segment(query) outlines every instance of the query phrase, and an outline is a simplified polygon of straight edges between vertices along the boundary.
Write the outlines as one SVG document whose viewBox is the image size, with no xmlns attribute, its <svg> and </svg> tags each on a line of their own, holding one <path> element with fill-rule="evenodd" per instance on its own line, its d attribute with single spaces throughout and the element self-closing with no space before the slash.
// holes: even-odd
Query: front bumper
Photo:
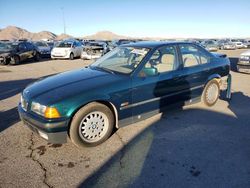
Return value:
<svg viewBox="0 0 250 188">
<path fill-rule="evenodd" d="M 245 61 L 239 60 L 238 64 L 237 62 L 237 67 L 238 71 L 239 71 L 242 72 L 240 71 L 246 72 L 250 72 L 250 61 Z"/>
<path fill-rule="evenodd" d="M 207 47 L 208 51 L 218 51 L 218 48 L 212 47 L 208 47 L 208 49 Z"/>
<path fill-rule="evenodd" d="M 62 54 L 64 53 L 59 54 L 55 53 L 51 53 L 51 58 L 53 59 L 57 59 L 55 58 L 60 59 L 69 59 L 70 55 L 70 53 L 68 53 Z"/>
<path fill-rule="evenodd" d="M 224 46 L 224 49 L 229 50 L 235 50 L 237 48 L 233 46 Z"/>
<path fill-rule="evenodd" d="M 67 135 L 68 123 L 69 121 L 67 120 L 52 122 L 39 119 L 23 110 L 19 103 L 18 108 L 18 110 L 20 118 L 24 124 L 28 126 L 31 130 L 39 135 L 50 143 L 56 144 L 60 144 L 68 142 L 67 141 Z"/>
<path fill-rule="evenodd" d="M 51 53 L 50 52 L 46 52 L 40 51 L 42 52 L 39 52 L 42 57 L 50 57 L 51 55 Z"/>
</svg>

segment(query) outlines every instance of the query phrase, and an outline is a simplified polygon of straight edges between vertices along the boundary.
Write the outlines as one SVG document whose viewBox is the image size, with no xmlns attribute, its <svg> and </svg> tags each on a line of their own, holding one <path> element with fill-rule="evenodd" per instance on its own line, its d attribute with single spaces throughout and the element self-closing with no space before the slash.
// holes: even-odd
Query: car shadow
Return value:
<svg viewBox="0 0 250 188">
<path fill-rule="evenodd" d="M 1 119 L 0 126 L 0 132 L 1 132 L 8 128 L 14 124 L 20 121 L 18 111 L 16 106 L 15 108 L 9 109 L 11 110 L 4 111 L 0 111 L 0 121 Z"/>
<path fill-rule="evenodd" d="M 16 80 L 6 81 L 0 82 L 0 101 L 11 97 L 19 93 L 28 85 L 34 82 L 45 78 L 51 76 L 55 75 L 56 74 L 51 74 L 38 78 L 34 79 L 30 79 Z"/>
<path fill-rule="evenodd" d="M 37 80 L 38 79 L 25 79 L 23 80 L 18 80 L 6 81 L 0 82 L 0 101 L 6 99 L 15 95 L 19 93 L 29 84 Z"/>
<path fill-rule="evenodd" d="M 232 99 L 228 107 L 226 114 L 212 108 L 202 108 L 194 107 L 185 109 L 173 109 L 165 111 L 159 121 L 152 124 L 126 144 L 124 144 L 123 148 L 114 155 L 90 176 L 78 186 L 81 187 L 181 187 L 249 187 L 250 159 L 249 161 L 250 125 L 249 117 L 250 105 L 250 98 L 241 92 L 232 93 Z"/>
<path fill-rule="evenodd" d="M 20 63 L 19 65 L 20 65 L 24 64 L 22 65 L 28 64 L 39 63 L 51 60 L 50 58 L 44 57 L 42 58 L 40 58 L 39 61 L 36 61 L 32 59 L 27 60 Z"/>
<path fill-rule="evenodd" d="M 0 82 L 0 101 L 3 100 L 7 99 L 14 96 L 18 94 L 28 85 L 38 80 L 43 79 L 47 77 L 54 75 L 52 74 L 40 78 L 34 79 L 15 80 L 9 81 Z M 19 121 L 20 121 L 17 109 L 17 107 L 16 107 L 9 110 L 5 111 L 4 112 L 2 108 L 0 108 L 0 132 L 1 132 Z"/>
<path fill-rule="evenodd" d="M 239 59 L 238 57 L 229 57 L 231 67 L 231 71 L 236 72 L 238 72 L 237 68 L 237 64 Z"/>
</svg>

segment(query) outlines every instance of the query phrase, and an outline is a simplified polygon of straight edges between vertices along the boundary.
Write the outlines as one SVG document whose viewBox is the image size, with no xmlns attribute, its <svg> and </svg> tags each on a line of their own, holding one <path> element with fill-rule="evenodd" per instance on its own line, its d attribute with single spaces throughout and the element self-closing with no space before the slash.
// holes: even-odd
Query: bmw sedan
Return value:
<svg viewBox="0 0 250 188">
<path fill-rule="evenodd" d="M 65 143 L 68 137 L 75 145 L 80 147 L 85 146 L 95 146 L 103 142 L 110 137 L 114 129 L 145 119 L 157 113 L 161 112 L 167 107 L 175 103 L 180 103 L 183 105 L 201 101 L 208 106 L 213 106 L 217 101 L 220 94 L 220 87 L 221 79 L 229 76 L 230 62 L 226 56 L 211 53 L 200 46 L 192 43 L 178 42 L 140 42 L 121 45 L 105 55 L 89 66 L 81 69 L 62 73 L 57 75 L 40 80 L 27 87 L 21 94 L 21 100 L 18 106 L 20 117 L 24 123 L 33 131 L 51 143 Z"/>
</svg>

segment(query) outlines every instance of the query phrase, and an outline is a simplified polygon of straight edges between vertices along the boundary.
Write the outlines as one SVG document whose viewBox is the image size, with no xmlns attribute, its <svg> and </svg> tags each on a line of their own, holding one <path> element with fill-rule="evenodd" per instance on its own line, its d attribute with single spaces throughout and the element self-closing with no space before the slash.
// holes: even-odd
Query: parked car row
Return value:
<svg viewBox="0 0 250 188">
<path fill-rule="evenodd" d="M 122 39 L 110 41 L 106 40 L 83 40 L 69 39 L 61 41 L 54 42 L 50 41 L 28 41 L 24 39 L 15 42 L 5 41 L 0 41 L 0 64 L 5 65 L 15 65 L 19 64 L 24 61 L 30 59 L 37 61 L 41 58 L 62 59 L 67 59 L 72 60 L 75 58 L 80 58 L 88 60 L 93 59 L 97 59 L 117 47 L 121 45 L 135 43 L 143 40 Z M 223 39 L 219 40 L 215 39 L 209 39 L 204 40 L 200 39 L 188 39 L 183 42 L 190 42 L 201 46 L 211 52 L 219 50 L 232 50 L 244 48 L 250 48 L 250 40 L 242 39 Z M 243 54 L 244 58 L 240 58 L 238 70 L 243 70 L 242 60 L 246 60 L 246 56 Z M 246 65 L 243 63 L 245 68 Z"/>
<path fill-rule="evenodd" d="M 0 41 L 0 64 L 6 65 L 10 64 L 11 65 L 15 65 L 29 59 L 39 60 L 40 58 L 63 59 L 68 59 L 72 60 L 75 58 L 80 57 L 83 59 L 96 59 L 100 57 L 121 44 L 124 44 L 124 42 L 128 43 L 131 41 L 129 40 L 108 41 L 102 40 L 87 40 L 81 41 L 73 39 L 69 39 L 61 41 L 54 42 L 48 41 L 29 41 L 25 39 L 20 39 L 22 40 L 12 42 L 7 40 Z"/>
</svg>

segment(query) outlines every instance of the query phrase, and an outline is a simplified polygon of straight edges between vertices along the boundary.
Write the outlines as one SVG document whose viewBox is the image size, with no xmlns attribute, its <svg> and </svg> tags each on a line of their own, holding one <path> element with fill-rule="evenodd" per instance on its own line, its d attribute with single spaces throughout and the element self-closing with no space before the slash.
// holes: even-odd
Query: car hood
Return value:
<svg viewBox="0 0 250 188">
<path fill-rule="evenodd" d="M 243 56 L 250 56 L 250 50 L 244 52 L 240 55 Z"/>
<path fill-rule="evenodd" d="M 109 83 L 113 83 L 115 81 L 120 79 L 119 75 L 115 75 L 110 73 L 92 69 L 88 68 L 82 69 L 61 73 L 38 81 L 34 83 L 29 86 L 23 91 L 23 95 L 25 99 L 31 100 L 35 100 L 38 102 L 41 100 L 43 104 L 50 104 L 56 102 L 54 101 L 59 101 L 70 96 L 75 96 L 79 94 L 83 94 L 97 88 L 104 87 Z"/>
<path fill-rule="evenodd" d="M 50 47 L 38 46 L 37 48 L 41 51 L 45 50 L 50 51 L 52 49 Z"/>
</svg>

